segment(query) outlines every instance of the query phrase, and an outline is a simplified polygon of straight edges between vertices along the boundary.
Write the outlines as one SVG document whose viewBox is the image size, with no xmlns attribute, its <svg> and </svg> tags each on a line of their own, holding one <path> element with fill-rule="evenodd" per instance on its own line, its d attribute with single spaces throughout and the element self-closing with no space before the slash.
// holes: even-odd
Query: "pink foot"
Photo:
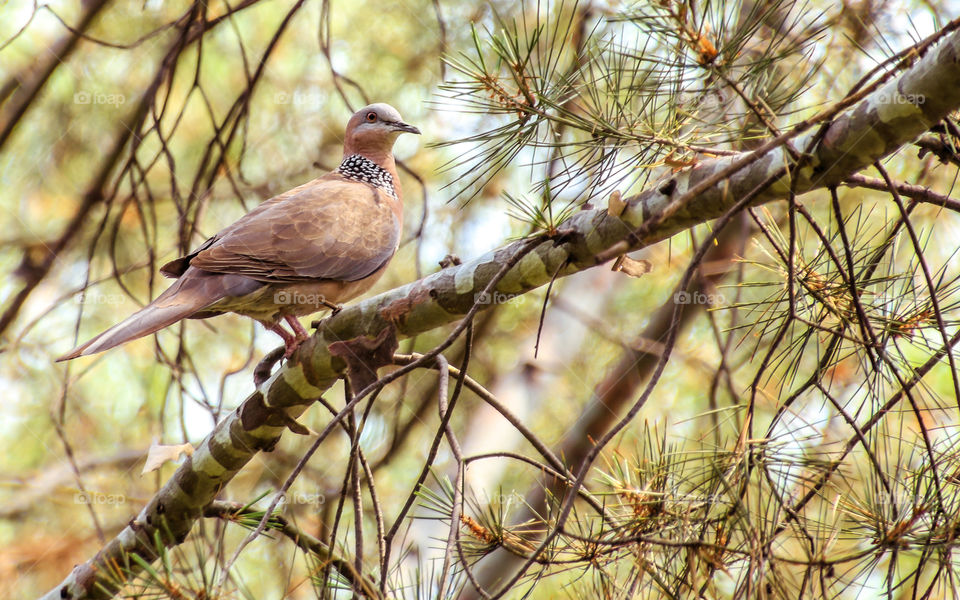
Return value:
<svg viewBox="0 0 960 600">
<path fill-rule="evenodd" d="M 301 342 L 306 340 L 309 336 L 309 334 L 296 316 L 289 315 L 284 317 L 293 330 L 297 339 Z"/>
<path fill-rule="evenodd" d="M 284 358 L 289 359 L 290 357 L 309 336 L 309 335 L 298 320 L 292 316 L 286 316 L 285 319 L 291 326 L 294 331 L 294 335 L 289 332 L 279 323 L 264 323 L 265 327 L 277 334 L 283 339 L 285 346 Z"/>
</svg>

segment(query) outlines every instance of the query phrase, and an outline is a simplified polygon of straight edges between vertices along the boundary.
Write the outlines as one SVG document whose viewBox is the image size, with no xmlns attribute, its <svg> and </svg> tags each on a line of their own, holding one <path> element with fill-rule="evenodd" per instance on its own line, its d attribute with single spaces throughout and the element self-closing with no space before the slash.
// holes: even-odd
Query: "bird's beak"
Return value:
<svg viewBox="0 0 960 600">
<path fill-rule="evenodd" d="M 413 133 L 418 135 L 422 133 L 420 131 L 417 127 L 401 122 L 393 122 L 391 124 L 394 129 L 403 132 Z"/>
</svg>

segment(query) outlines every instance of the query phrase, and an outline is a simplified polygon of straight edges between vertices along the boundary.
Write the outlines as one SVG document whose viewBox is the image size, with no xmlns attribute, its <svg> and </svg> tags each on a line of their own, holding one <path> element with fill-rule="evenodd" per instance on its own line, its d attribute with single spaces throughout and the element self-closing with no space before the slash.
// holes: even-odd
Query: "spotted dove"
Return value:
<svg viewBox="0 0 960 600">
<path fill-rule="evenodd" d="M 396 108 L 380 103 L 364 107 L 353 115 L 346 126 L 343 161 L 335 171 L 267 200 L 211 238 L 194 251 L 163 266 L 160 272 L 177 280 L 145 308 L 56 360 L 62 361 L 97 353 L 155 332 L 185 318 L 205 318 L 229 312 L 252 317 L 283 338 L 288 358 L 308 334 L 296 317 L 339 306 L 369 289 L 379 278 L 397 249 L 402 225 L 402 195 L 391 150 L 401 132 L 419 134 L 419 129 L 403 122 Z M 282 327 L 283 319 L 292 326 L 292 334 Z"/>
</svg>

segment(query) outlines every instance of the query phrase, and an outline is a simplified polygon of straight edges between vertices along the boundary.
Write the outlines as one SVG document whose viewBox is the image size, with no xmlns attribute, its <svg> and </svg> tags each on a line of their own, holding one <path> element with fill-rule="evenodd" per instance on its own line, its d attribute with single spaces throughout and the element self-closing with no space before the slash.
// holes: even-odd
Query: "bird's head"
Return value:
<svg viewBox="0 0 960 600">
<path fill-rule="evenodd" d="M 377 103 L 366 106 L 355 113 L 348 122 L 346 129 L 344 147 L 344 155 L 359 154 L 371 159 L 380 164 L 383 160 L 392 155 L 392 148 L 398 136 L 402 133 L 409 133 L 420 134 L 419 129 L 404 122 L 399 112 L 390 105 L 383 103 Z"/>
</svg>

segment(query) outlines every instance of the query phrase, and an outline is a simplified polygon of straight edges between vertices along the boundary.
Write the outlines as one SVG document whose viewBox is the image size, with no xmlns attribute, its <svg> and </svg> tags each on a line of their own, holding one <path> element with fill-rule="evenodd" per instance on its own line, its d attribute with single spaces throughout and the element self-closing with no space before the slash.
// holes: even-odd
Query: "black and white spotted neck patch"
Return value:
<svg viewBox="0 0 960 600">
<path fill-rule="evenodd" d="M 374 162 L 358 154 L 354 154 L 344 158 L 336 172 L 349 179 L 369 183 L 378 188 L 382 189 L 395 199 L 399 199 L 394 187 L 392 175 Z"/>
</svg>

